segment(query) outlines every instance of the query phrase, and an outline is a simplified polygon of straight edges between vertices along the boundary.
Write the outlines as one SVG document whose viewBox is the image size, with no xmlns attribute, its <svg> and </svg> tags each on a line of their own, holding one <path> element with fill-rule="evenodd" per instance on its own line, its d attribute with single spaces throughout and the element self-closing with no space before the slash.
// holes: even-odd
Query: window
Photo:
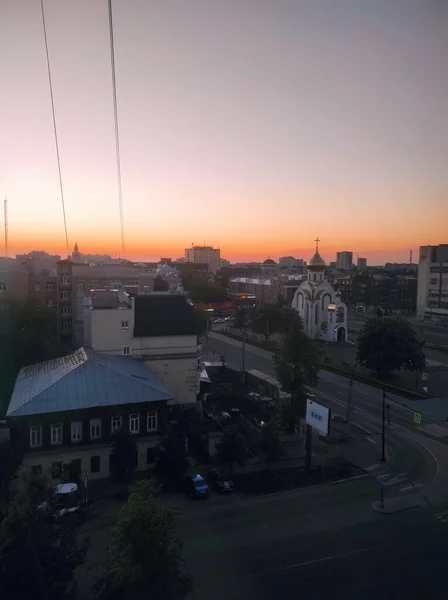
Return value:
<svg viewBox="0 0 448 600">
<path fill-rule="evenodd" d="M 57 445 L 62 443 L 62 426 L 61 422 L 56 424 L 51 424 L 51 444 L 53 445 Z"/>
<path fill-rule="evenodd" d="M 64 315 L 70 315 L 71 313 L 70 306 L 68 305 L 62 305 L 61 308 L 61 314 Z"/>
<path fill-rule="evenodd" d="M 42 465 L 34 465 L 32 466 L 31 467 L 31 473 L 34 475 L 41 475 L 42 473 Z"/>
<path fill-rule="evenodd" d="M 116 416 L 111 418 L 111 428 L 112 432 L 117 430 L 121 428 L 122 424 L 122 417 L 120 416 Z"/>
<path fill-rule="evenodd" d="M 36 303 L 36 306 L 40 307 L 41 306 L 41 302 L 39 299 Z"/>
<path fill-rule="evenodd" d="M 147 430 L 148 432 L 157 430 L 157 424 L 158 419 L 157 416 L 157 412 L 150 412 L 152 413 L 147 413 Z"/>
<path fill-rule="evenodd" d="M 70 284 L 70 276 L 68 275 L 63 275 L 60 280 L 61 284 L 65 285 Z"/>
<path fill-rule="evenodd" d="M 90 420 L 90 437 L 92 440 L 101 438 L 101 419 L 97 418 Z"/>
<path fill-rule="evenodd" d="M 62 462 L 58 461 L 59 462 L 54 462 L 51 464 L 51 468 L 50 470 L 52 479 L 61 479 L 62 475 Z"/>
<path fill-rule="evenodd" d="M 70 291 L 66 290 L 62 290 L 61 293 L 61 299 L 70 299 Z"/>
<path fill-rule="evenodd" d="M 46 290 L 49 291 L 54 291 L 55 289 L 55 284 L 52 282 L 47 282 L 46 285 Z"/>
<path fill-rule="evenodd" d="M 138 434 L 139 432 L 139 414 L 131 414 L 129 417 L 129 432 L 133 434 Z"/>
<path fill-rule="evenodd" d="M 111 281 L 110 286 L 111 288 L 116 289 L 120 288 L 122 284 L 122 282 L 118 280 L 114 281 Z"/>
<path fill-rule="evenodd" d="M 100 472 L 100 456 L 91 456 L 90 461 L 90 472 L 92 473 L 96 473 Z"/>
<path fill-rule="evenodd" d="M 30 429 L 30 447 L 32 448 L 36 448 L 41 446 L 42 444 L 42 427 L 40 426 L 31 426 Z"/>
<path fill-rule="evenodd" d="M 100 289 L 100 283 L 97 281 L 92 281 L 90 287 L 91 291 L 92 290 Z"/>
<path fill-rule="evenodd" d="M 430 278 L 430 284 L 433 285 L 437 285 L 438 281 L 438 279 L 436 278 Z"/>
<path fill-rule="evenodd" d="M 147 447 L 147 464 L 151 464 L 155 462 L 156 462 L 157 456 L 157 446 Z"/>
<path fill-rule="evenodd" d="M 71 441 L 73 442 L 77 442 L 82 440 L 82 423 L 83 422 L 80 421 L 76 422 L 72 422 L 71 425 Z"/>
<path fill-rule="evenodd" d="M 130 347 L 128 346 L 124 346 L 123 349 L 123 354 L 126 355 L 130 355 Z"/>
<path fill-rule="evenodd" d="M 61 331 L 64 332 L 69 332 L 70 330 L 70 325 L 71 325 L 69 321 L 61 321 Z"/>
<path fill-rule="evenodd" d="M 52 298 L 47 298 L 46 301 L 46 306 L 49 307 L 53 307 L 54 305 L 54 299 Z"/>
<path fill-rule="evenodd" d="M 79 291 L 84 291 L 85 287 L 85 285 L 84 281 L 78 281 L 76 284 L 76 290 Z"/>
<path fill-rule="evenodd" d="M 82 297 L 78 297 L 80 298 L 77 298 L 76 302 L 77 306 L 83 307 L 84 305 L 84 298 Z"/>
<path fill-rule="evenodd" d="M 0 291 L 7 291 L 7 287 L 5 282 L 0 282 Z"/>
<path fill-rule="evenodd" d="M 126 319 L 126 321 L 121 321 L 121 331 L 127 331 L 129 327 L 129 323 Z"/>
<path fill-rule="evenodd" d="M 40 283 L 41 282 L 35 282 L 34 285 L 34 291 L 40 291 L 41 288 Z"/>
</svg>

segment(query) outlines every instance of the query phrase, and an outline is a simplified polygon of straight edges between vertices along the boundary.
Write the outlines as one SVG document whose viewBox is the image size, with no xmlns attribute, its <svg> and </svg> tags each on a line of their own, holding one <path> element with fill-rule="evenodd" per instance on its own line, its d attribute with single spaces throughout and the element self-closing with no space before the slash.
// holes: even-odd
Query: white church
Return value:
<svg viewBox="0 0 448 600">
<path fill-rule="evenodd" d="M 317 237 L 315 254 L 307 263 L 308 276 L 306 281 L 302 282 L 296 291 L 292 303 L 292 307 L 297 310 L 303 321 L 304 330 L 309 337 L 329 342 L 347 341 L 347 306 L 340 301 L 340 292 L 336 292 L 330 283 L 325 280 L 324 275 L 327 264 L 319 254 L 318 247 L 319 240 Z"/>
</svg>

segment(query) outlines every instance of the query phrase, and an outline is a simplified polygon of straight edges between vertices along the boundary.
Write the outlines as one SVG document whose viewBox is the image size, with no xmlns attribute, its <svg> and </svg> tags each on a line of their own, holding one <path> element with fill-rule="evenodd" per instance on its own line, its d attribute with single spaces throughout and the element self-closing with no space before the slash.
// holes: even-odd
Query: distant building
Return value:
<svg viewBox="0 0 448 600">
<path fill-rule="evenodd" d="M 112 291 L 103 290 L 93 293 L 90 299 L 86 301 L 85 314 L 84 345 L 104 354 L 128 356 L 142 360 L 145 364 L 160 380 L 173 397 L 172 403 L 181 404 L 195 404 L 199 383 L 199 373 L 198 369 L 199 351 L 195 309 L 184 296 L 165 293 L 156 293 L 141 296 L 128 294 L 124 290 Z"/>
<path fill-rule="evenodd" d="M 57 295 L 58 329 L 61 337 L 70 338 L 80 345 L 82 344 L 84 335 L 83 331 L 84 325 L 84 299 L 91 296 L 94 290 L 108 289 L 130 288 L 138 294 L 146 294 L 152 292 L 154 288 L 154 273 L 142 271 L 135 267 L 125 264 L 98 265 L 92 264 L 78 264 L 68 260 L 61 260 L 57 265 Z"/>
<path fill-rule="evenodd" d="M 326 263 L 320 255 L 316 244 L 316 252 L 307 263 L 308 276 L 306 281 L 302 282 L 294 294 L 292 306 L 299 314 L 303 323 L 304 331 L 312 338 L 316 338 L 331 342 L 347 340 L 347 307 L 340 299 L 340 295 L 325 278 Z"/>
<path fill-rule="evenodd" d="M 419 259 L 418 278 L 417 307 L 417 318 L 420 320 L 428 320 L 448 324 L 448 244 L 441 244 L 437 246 L 424 246 L 420 247 Z"/>
<path fill-rule="evenodd" d="M 196 246 L 194 245 L 190 248 L 185 249 L 185 262 L 207 264 L 210 271 L 215 272 L 220 268 L 221 264 L 220 249 L 209 246 Z"/>
<path fill-rule="evenodd" d="M 28 270 L 20 261 L 12 259 L 13 260 L 3 259 L 0 264 L 0 308 L 5 307 L 5 301 L 9 299 L 24 299 L 28 297 L 29 293 L 29 281 Z"/>
<path fill-rule="evenodd" d="M 357 266 L 359 270 L 365 270 L 367 267 L 367 260 L 366 258 L 358 257 L 357 262 Z"/>
<path fill-rule="evenodd" d="M 342 300 L 349 306 L 363 305 L 375 308 L 379 307 L 392 310 L 401 310 L 410 313 L 415 311 L 417 295 L 417 278 L 412 275 L 398 275 L 392 276 L 381 274 L 358 273 L 336 278 L 335 283 L 341 293 Z"/>
<path fill-rule="evenodd" d="M 351 271 L 353 263 L 353 252 L 349 251 L 340 251 L 342 252 L 337 252 L 336 267 L 338 270 L 347 271 Z"/>
<path fill-rule="evenodd" d="M 290 269 L 294 270 L 299 269 L 304 269 L 304 263 L 303 259 L 296 259 L 295 257 L 291 256 L 287 256 L 283 257 L 279 257 L 279 265 L 280 269 Z"/>
<path fill-rule="evenodd" d="M 141 362 L 125 356 L 105 356 L 87 348 L 80 348 L 68 356 L 25 367 L 20 370 L 6 415 L 6 420 L 11 432 L 11 442 L 24 452 L 23 465 L 35 473 L 49 473 L 54 485 L 62 481 L 79 482 L 87 472 L 89 479 L 106 478 L 110 475 L 112 434 L 121 427 L 135 438 L 137 449 L 135 460 L 137 470 L 144 470 L 155 466 L 156 450 L 164 433 L 168 415 L 167 403 L 172 400 L 172 396 L 157 377 Z"/>
</svg>

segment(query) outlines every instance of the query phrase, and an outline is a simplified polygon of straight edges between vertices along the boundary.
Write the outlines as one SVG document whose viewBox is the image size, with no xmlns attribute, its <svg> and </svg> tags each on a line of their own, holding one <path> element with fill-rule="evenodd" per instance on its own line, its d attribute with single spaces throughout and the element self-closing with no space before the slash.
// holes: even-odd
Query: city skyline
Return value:
<svg viewBox="0 0 448 600">
<path fill-rule="evenodd" d="M 180 256 L 193 241 L 221 247 L 223 257 L 233 262 L 291 255 L 307 260 L 314 252 L 313 238 L 321 238 L 321 255 L 329 262 L 344 248 L 368 259 L 369 264 L 407 262 L 410 248 L 416 258 L 419 245 L 446 243 L 448 123 L 444 101 L 448 93 L 448 23 L 446 7 L 436 2 L 421 3 L 416 0 L 379 1 L 366 5 L 349 0 L 333 5 L 283 0 L 260 7 L 259 2 L 180 2 L 152 3 L 134 0 L 114 5 L 116 68 L 123 180 L 124 225 L 127 257 L 138 261 Z M 121 253 L 109 49 L 107 3 L 46 1 L 47 28 L 59 138 L 70 250 L 76 241 L 85 253 Z M 40 8 L 39 2 L 2 0 L 0 71 L 6 91 L 0 116 L 0 194 L 9 198 L 9 255 L 42 248 L 51 253 L 66 254 Z"/>
</svg>

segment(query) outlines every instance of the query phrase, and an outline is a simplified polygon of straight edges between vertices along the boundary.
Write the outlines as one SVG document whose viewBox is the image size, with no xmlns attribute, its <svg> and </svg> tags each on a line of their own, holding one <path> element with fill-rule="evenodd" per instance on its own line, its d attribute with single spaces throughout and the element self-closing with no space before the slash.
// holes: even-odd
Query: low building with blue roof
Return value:
<svg viewBox="0 0 448 600">
<path fill-rule="evenodd" d="M 127 357 L 108 355 L 96 352 L 89 348 L 80 348 L 68 356 L 21 368 L 18 375 L 6 415 L 11 432 L 11 439 L 24 450 L 24 465 L 29 467 L 35 472 L 50 472 L 56 484 L 64 477 L 74 480 L 86 474 L 93 479 L 108 477 L 110 470 L 111 437 L 114 431 L 121 428 L 136 436 L 138 451 L 136 458 L 136 468 L 142 470 L 151 467 L 155 459 L 155 450 L 164 431 L 169 402 L 173 398 L 163 384 L 143 362 Z"/>
</svg>

